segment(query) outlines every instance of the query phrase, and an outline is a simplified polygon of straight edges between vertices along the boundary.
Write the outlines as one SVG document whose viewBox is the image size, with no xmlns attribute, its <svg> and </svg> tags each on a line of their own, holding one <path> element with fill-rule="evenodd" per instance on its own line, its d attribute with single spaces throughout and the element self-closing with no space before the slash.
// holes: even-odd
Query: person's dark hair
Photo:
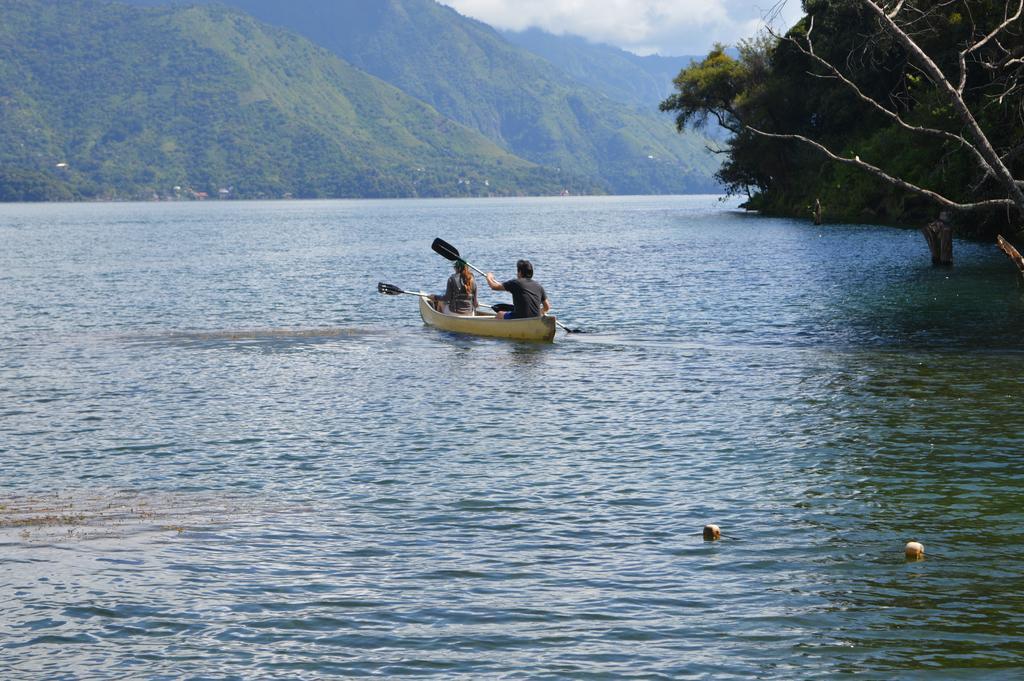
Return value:
<svg viewBox="0 0 1024 681">
<path fill-rule="evenodd" d="M 471 294 L 474 283 L 474 278 L 469 267 L 465 261 L 460 259 L 455 261 L 454 266 L 455 268 L 460 274 L 467 293 Z"/>
<path fill-rule="evenodd" d="M 533 275 L 533 266 L 530 261 L 523 259 L 517 261 L 517 273 L 524 278 L 531 279 Z"/>
</svg>

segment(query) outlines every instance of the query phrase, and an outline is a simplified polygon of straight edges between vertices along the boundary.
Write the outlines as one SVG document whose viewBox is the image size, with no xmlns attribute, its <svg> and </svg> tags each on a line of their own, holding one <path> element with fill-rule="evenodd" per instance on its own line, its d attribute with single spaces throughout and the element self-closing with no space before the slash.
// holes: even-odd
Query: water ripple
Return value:
<svg viewBox="0 0 1024 681">
<path fill-rule="evenodd" d="M 6 474 L 0 490 L 0 676 L 127 678 L 309 678 L 418 675 L 445 678 L 818 678 L 1013 677 L 1021 669 L 1018 641 L 1024 632 L 1021 435 L 1008 411 L 1022 393 L 1024 357 L 1018 342 L 1024 307 L 1002 255 L 981 245 L 957 242 L 958 268 L 931 270 L 916 232 L 751 218 L 700 196 L 561 200 L 302 202 L 264 204 L 1 206 L 0 447 Z M 435 235 L 450 239 L 479 265 L 504 272 L 523 254 L 532 258 L 562 320 L 589 330 L 542 345 L 460 337 L 423 326 L 412 299 L 379 297 L 373 287 L 383 278 L 409 288 L 441 287 L 448 265 L 428 251 Z M 926 560 L 908 563 L 901 550 L 911 538 L 926 543 Z M 722 526 L 722 541 L 702 541 L 706 522 Z"/>
</svg>

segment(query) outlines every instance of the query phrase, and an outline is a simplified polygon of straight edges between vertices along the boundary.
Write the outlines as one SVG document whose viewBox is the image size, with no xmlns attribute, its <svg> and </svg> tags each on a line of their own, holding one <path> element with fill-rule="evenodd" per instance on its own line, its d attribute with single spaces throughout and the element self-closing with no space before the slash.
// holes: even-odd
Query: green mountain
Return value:
<svg viewBox="0 0 1024 681">
<path fill-rule="evenodd" d="M 692 133 L 678 135 L 670 118 L 656 110 L 656 103 L 641 111 L 634 103 L 619 101 L 573 78 L 555 64 L 509 42 L 492 28 L 431 0 L 242 0 L 226 1 L 266 22 L 293 29 L 361 69 L 396 86 L 454 120 L 475 129 L 511 153 L 534 162 L 593 179 L 615 193 L 655 193 L 713 191 L 719 187 L 712 178 L 719 161 L 706 149 L 707 139 Z M 670 73 L 664 86 L 666 92 L 675 73 Z"/>
<path fill-rule="evenodd" d="M 139 8 L 99 1 L 0 0 L 0 200 L 87 198 L 135 198 L 178 191 L 214 193 L 225 188 L 234 196 L 362 197 L 553 193 L 565 187 L 584 192 L 597 187 L 514 156 L 481 135 L 289 31 L 265 25 L 238 11 L 221 7 Z"/>
</svg>

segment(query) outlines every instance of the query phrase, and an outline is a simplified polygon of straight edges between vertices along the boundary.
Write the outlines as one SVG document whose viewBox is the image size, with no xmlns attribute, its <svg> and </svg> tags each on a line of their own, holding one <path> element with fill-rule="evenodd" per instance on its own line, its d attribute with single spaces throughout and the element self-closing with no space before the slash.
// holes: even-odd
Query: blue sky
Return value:
<svg viewBox="0 0 1024 681">
<path fill-rule="evenodd" d="M 554 33 L 569 33 L 582 36 L 596 42 L 604 42 L 641 54 L 659 53 L 667 56 L 705 54 L 715 42 L 734 44 L 740 39 L 752 37 L 765 24 L 765 18 L 775 17 L 775 27 L 789 28 L 802 14 L 799 0 L 452 0 L 440 0 L 462 13 L 502 29 L 520 30 L 531 27 L 538 27 Z"/>
</svg>

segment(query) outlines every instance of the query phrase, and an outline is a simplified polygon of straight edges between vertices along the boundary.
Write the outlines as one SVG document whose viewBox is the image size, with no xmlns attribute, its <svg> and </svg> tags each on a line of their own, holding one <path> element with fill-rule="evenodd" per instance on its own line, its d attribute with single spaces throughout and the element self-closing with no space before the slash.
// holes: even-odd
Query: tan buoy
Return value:
<svg viewBox="0 0 1024 681">
<path fill-rule="evenodd" d="M 924 548 L 922 544 L 915 541 L 911 541 L 906 544 L 905 549 L 905 555 L 907 559 L 918 560 L 924 558 Z"/>
<path fill-rule="evenodd" d="M 704 525 L 703 532 L 703 539 L 706 541 L 714 541 L 721 538 L 721 532 L 719 526 L 712 524 Z"/>
</svg>

